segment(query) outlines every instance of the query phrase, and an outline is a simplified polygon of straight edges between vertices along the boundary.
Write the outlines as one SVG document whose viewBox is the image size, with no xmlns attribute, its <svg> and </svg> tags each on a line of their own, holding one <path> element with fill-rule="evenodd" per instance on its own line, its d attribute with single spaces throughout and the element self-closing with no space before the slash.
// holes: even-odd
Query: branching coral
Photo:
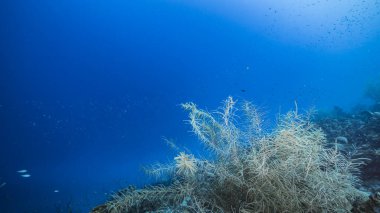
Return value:
<svg viewBox="0 0 380 213">
<path fill-rule="evenodd" d="M 273 132 L 265 134 L 262 130 L 260 114 L 253 104 L 247 102 L 242 105 L 242 115 L 236 116 L 237 110 L 237 102 L 230 97 L 225 102 L 223 108 L 215 113 L 210 113 L 200 109 L 193 103 L 182 104 L 183 108 L 189 111 L 189 121 L 193 131 L 201 141 L 214 155 L 210 160 L 199 160 L 192 155 L 181 152 L 175 157 L 173 165 L 161 166 L 152 169 L 153 173 L 161 174 L 167 171 L 172 172 L 172 180 L 170 186 L 160 186 L 120 191 L 107 205 L 110 212 L 124 212 L 147 211 L 156 211 L 185 212 L 341 212 L 350 212 L 353 202 L 365 200 L 365 194 L 354 187 L 360 182 L 355 175 L 361 162 L 350 158 L 341 153 L 335 148 L 326 148 L 326 139 L 324 133 L 313 125 L 307 117 L 299 114 L 297 109 L 280 117 L 277 126 Z"/>
</svg>

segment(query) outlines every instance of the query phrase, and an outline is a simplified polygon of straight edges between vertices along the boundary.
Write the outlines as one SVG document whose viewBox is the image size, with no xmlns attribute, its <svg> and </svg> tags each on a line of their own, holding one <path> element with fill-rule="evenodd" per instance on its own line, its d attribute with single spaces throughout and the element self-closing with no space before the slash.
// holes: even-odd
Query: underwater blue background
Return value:
<svg viewBox="0 0 380 213">
<path fill-rule="evenodd" d="M 66 212 L 70 207 L 76 212 L 88 212 L 92 207 L 105 201 L 112 192 L 131 184 L 141 185 L 153 181 L 141 172 L 141 166 L 172 160 L 175 153 L 166 146 L 161 137 L 171 138 L 180 145 L 194 149 L 194 153 L 201 153 L 202 149 L 186 124 L 187 114 L 180 107 L 181 103 L 192 101 L 209 110 L 216 109 L 229 94 L 239 101 L 251 100 L 265 111 L 270 121 L 276 113 L 285 111 L 293 106 L 295 101 L 304 109 L 314 106 L 318 109 L 327 110 L 336 105 L 348 110 L 356 104 L 369 102 L 363 95 L 367 84 L 380 76 L 380 1 L 309 1 L 283 0 L 276 4 L 272 1 L 228 1 L 112 0 L 108 1 L 70 0 L 41 0 L 35 1 L 5 0 L 0 3 L 0 168 L 0 183 L 7 182 L 0 190 L 0 212 Z M 23 178 L 17 171 L 26 168 L 32 177 Z"/>
</svg>

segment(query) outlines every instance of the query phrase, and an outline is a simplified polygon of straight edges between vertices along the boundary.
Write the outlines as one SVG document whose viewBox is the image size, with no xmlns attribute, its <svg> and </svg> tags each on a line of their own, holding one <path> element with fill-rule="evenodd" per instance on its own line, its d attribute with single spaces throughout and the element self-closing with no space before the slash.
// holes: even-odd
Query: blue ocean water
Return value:
<svg viewBox="0 0 380 213">
<path fill-rule="evenodd" d="M 172 160 L 174 154 L 163 142 L 162 137 L 170 138 L 180 145 L 191 148 L 197 153 L 202 151 L 186 122 L 187 114 L 180 107 L 181 103 L 192 101 L 205 108 L 213 110 L 229 95 L 240 101 L 251 100 L 265 111 L 270 121 L 277 113 L 293 107 L 295 100 L 303 110 L 313 106 L 323 111 L 338 106 L 348 110 L 357 104 L 370 102 L 363 95 L 367 84 L 380 76 L 380 0 L 354 1 L 326 0 L 300 1 L 294 0 L 272 1 L 219 1 L 129 0 L 91 1 L 87 0 L 47 1 L 5 0 L 0 3 L 0 143 L 0 212 L 69 212 L 85 212 L 108 199 L 111 193 L 130 184 L 142 185 L 151 181 L 141 170 L 141 166 Z M 26 170 L 30 177 L 23 177 L 19 170 Z"/>
</svg>

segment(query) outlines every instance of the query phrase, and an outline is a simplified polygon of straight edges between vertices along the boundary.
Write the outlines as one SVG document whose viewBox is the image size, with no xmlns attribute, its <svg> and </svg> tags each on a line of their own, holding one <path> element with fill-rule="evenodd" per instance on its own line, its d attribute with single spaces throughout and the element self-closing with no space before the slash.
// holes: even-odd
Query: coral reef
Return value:
<svg viewBox="0 0 380 213">
<path fill-rule="evenodd" d="M 185 110 L 189 111 L 189 123 L 193 130 L 210 154 L 209 159 L 197 158 L 192 153 L 181 152 L 175 157 L 172 164 L 166 165 L 157 165 L 148 169 L 148 173 L 160 176 L 165 175 L 170 177 L 170 182 L 138 189 L 132 187 L 119 191 L 105 204 L 94 209 L 93 213 L 108 212 L 112 213 L 127 212 L 255 212 L 344 212 L 370 210 L 378 197 L 371 195 L 360 190 L 359 169 L 364 163 L 363 159 L 354 154 L 343 152 L 336 142 L 334 146 L 328 146 L 327 139 L 341 137 L 339 141 L 346 141 L 342 135 L 334 136 L 329 133 L 327 138 L 323 131 L 312 122 L 309 114 L 300 114 L 297 109 L 279 117 L 276 128 L 270 132 L 265 132 L 261 126 L 262 119 L 258 110 L 249 101 L 238 106 L 236 101 L 229 97 L 218 111 L 211 113 L 198 108 L 194 103 L 187 103 L 182 105 Z M 348 142 L 351 137 L 345 136 Z"/>
<path fill-rule="evenodd" d="M 363 108 L 350 113 L 345 112 L 337 107 L 335 107 L 334 111 L 328 114 L 317 116 L 314 122 L 324 130 L 328 141 L 337 143 L 341 152 L 348 154 L 352 154 L 354 153 L 358 156 L 368 158 L 368 162 L 362 167 L 362 178 L 366 181 L 373 179 L 380 180 L 380 170 L 378 169 L 380 165 L 380 112 L 370 110 L 375 108 L 375 106 L 371 106 L 367 108 L 369 109 Z"/>
</svg>

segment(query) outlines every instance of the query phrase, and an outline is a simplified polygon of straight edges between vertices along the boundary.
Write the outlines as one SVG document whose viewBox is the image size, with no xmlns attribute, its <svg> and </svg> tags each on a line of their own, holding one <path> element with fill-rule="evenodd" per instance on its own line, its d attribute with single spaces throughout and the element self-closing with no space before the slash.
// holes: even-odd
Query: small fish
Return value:
<svg viewBox="0 0 380 213">
<path fill-rule="evenodd" d="M 58 193 L 60 191 L 58 190 L 54 190 L 54 193 Z"/>
<path fill-rule="evenodd" d="M 26 178 L 28 178 L 32 176 L 29 174 L 24 174 L 22 175 L 21 176 L 21 177 Z"/>
<path fill-rule="evenodd" d="M 6 182 L 3 182 L 0 186 L 0 188 L 4 187 L 6 184 Z"/>
<path fill-rule="evenodd" d="M 25 169 L 17 171 L 19 173 L 27 173 L 27 171 L 28 170 Z"/>
</svg>

